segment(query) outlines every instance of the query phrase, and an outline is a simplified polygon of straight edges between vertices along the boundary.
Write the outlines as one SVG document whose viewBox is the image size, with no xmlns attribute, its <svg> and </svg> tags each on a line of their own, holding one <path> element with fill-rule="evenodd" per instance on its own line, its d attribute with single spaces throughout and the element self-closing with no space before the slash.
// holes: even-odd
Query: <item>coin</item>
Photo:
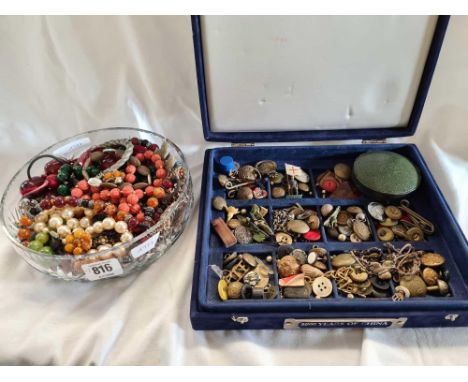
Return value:
<svg viewBox="0 0 468 382">
<path fill-rule="evenodd" d="M 421 256 L 421 262 L 424 266 L 431 267 L 438 267 L 444 264 L 445 262 L 445 258 L 439 254 L 431 252 L 428 252 Z"/>
<path fill-rule="evenodd" d="M 312 288 L 314 293 L 316 297 L 323 298 L 330 296 L 333 290 L 332 283 L 327 277 L 321 276 L 315 279 L 312 284 Z"/>
<path fill-rule="evenodd" d="M 385 213 L 390 219 L 394 220 L 398 220 L 402 217 L 402 213 L 400 209 L 398 207 L 391 205 L 390 205 L 385 208 Z"/>
<path fill-rule="evenodd" d="M 385 210 L 383 205 L 379 203 L 375 202 L 371 202 L 368 206 L 368 211 L 371 216 L 375 219 L 379 221 L 383 221 L 384 219 L 384 214 Z"/>
</svg>

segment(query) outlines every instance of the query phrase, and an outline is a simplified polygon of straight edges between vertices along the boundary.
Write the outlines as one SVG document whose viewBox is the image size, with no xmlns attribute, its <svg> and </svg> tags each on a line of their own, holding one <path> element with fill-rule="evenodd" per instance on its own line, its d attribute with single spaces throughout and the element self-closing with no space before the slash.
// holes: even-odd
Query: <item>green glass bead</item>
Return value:
<svg viewBox="0 0 468 382">
<path fill-rule="evenodd" d="M 53 251 L 51 247 L 49 246 L 45 246 L 41 248 L 39 252 L 46 254 L 52 255 L 53 253 Z"/>
<path fill-rule="evenodd" d="M 86 171 L 87 171 L 87 172 L 90 177 L 94 177 L 101 171 L 95 166 L 89 166 Z"/>
<path fill-rule="evenodd" d="M 69 174 L 65 173 L 60 171 L 57 175 L 57 180 L 61 183 L 65 183 L 69 178 Z"/>
<path fill-rule="evenodd" d="M 40 251 L 43 247 L 43 243 L 37 240 L 34 240 L 29 243 L 28 248 L 29 248 L 35 251 Z"/>
<path fill-rule="evenodd" d="M 73 169 L 71 165 L 69 164 L 65 164 L 60 167 L 59 172 L 62 172 L 70 175 L 72 173 Z"/>
<path fill-rule="evenodd" d="M 42 244 L 46 244 L 48 242 L 49 238 L 49 234 L 44 232 L 40 232 L 36 234 L 35 239 L 37 241 L 41 242 Z"/>
<path fill-rule="evenodd" d="M 73 173 L 76 179 L 80 180 L 83 179 L 82 168 L 81 166 L 74 166 L 73 169 Z"/>
<path fill-rule="evenodd" d="M 68 196 L 70 194 L 70 190 L 68 186 L 64 184 L 61 184 L 57 189 L 57 193 L 61 196 Z"/>
</svg>

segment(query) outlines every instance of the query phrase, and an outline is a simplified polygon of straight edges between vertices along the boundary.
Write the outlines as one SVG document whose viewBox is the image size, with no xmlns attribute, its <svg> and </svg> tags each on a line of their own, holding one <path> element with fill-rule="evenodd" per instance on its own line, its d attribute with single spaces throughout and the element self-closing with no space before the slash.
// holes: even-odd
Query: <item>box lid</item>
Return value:
<svg viewBox="0 0 468 382">
<path fill-rule="evenodd" d="M 360 139 L 380 139 L 414 135 L 423 108 L 450 16 L 192 16 L 192 23 L 202 123 L 205 139 L 209 141 L 236 142 L 261 142 Z"/>
</svg>

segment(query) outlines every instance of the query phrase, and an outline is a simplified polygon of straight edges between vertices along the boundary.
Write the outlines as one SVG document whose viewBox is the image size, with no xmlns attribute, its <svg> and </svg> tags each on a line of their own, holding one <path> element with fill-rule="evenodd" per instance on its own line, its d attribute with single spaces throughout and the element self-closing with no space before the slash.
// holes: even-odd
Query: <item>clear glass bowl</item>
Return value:
<svg viewBox="0 0 468 382">
<path fill-rule="evenodd" d="M 111 273 L 120 273 L 116 277 L 125 276 L 150 264 L 165 254 L 182 233 L 191 215 L 193 203 L 192 180 L 182 152 L 174 143 L 162 136 L 153 132 L 134 128 L 106 128 L 79 134 L 57 143 L 42 151 L 37 155 L 49 154 L 70 159 L 78 156 L 88 149 L 92 147 L 114 139 L 126 139 L 134 137 L 146 139 L 161 146 L 166 141 L 169 154 L 173 157 L 181 175 L 178 184 L 178 198 L 166 209 L 157 223 L 147 230 L 126 243 L 98 253 L 75 256 L 71 255 L 51 255 L 38 252 L 25 247 L 16 236 L 18 229 L 17 223 L 19 217 L 18 206 L 21 199 L 20 188 L 21 183 L 27 179 L 27 169 L 33 158 L 21 167 L 11 180 L 2 197 L 0 209 L 3 228 L 16 251 L 25 261 L 36 269 L 51 276 L 65 280 L 87 280 L 110 275 L 104 271 L 109 267 L 100 268 L 98 262 L 109 260 L 112 267 L 116 268 Z M 51 158 L 43 158 L 34 163 L 31 171 L 32 175 L 39 175 L 43 170 L 44 164 Z M 92 268 L 95 262 L 98 267 L 94 269 L 95 276 L 91 277 L 87 276 L 83 269 Z"/>
</svg>

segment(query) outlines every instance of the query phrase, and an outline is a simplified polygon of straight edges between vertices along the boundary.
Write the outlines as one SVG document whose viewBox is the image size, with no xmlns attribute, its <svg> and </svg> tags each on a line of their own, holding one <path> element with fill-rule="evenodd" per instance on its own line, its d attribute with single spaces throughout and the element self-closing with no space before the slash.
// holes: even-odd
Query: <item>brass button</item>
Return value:
<svg viewBox="0 0 468 382">
<path fill-rule="evenodd" d="M 431 267 L 438 267 L 444 264 L 445 260 L 444 257 L 437 253 L 428 252 L 421 256 L 421 262 L 424 266 Z"/>
<path fill-rule="evenodd" d="M 391 205 L 390 205 L 385 208 L 385 213 L 390 219 L 394 220 L 398 220 L 402 217 L 402 213 L 400 209 L 398 207 Z"/>
</svg>

